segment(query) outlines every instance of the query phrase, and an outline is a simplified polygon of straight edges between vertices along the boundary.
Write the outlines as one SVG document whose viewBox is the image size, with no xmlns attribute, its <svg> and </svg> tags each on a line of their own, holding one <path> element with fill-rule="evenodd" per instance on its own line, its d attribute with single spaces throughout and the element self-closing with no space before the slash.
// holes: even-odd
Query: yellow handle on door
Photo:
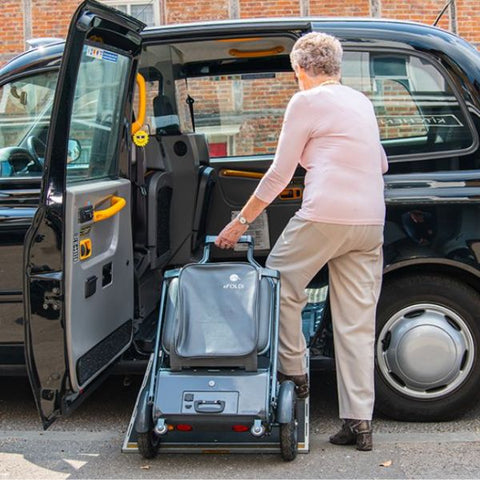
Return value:
<svg viewBox="0 0 480 480">
<path fill-rule="evenodd" d="M 146 85 L 144 77 L 139 73 L 137 73 L 136 78 L 138 89 L 139 101 L 137 119 L 132 125 L 131 130 L 131 134 L 133 135 L 139 131 L 143 125 L 145 120 L 146 108 Z"/>
<path fill-rule="evenodd" d="M 112 196 L 111 199 L 111 206 L 105 209 L 97 211 L 94 211 L 93 222 L 97 222 L 105 220 L 115 215 L 119 212 L 124 208 L 126 204 L 126 200 L 122 197 Z"/>
</svg>

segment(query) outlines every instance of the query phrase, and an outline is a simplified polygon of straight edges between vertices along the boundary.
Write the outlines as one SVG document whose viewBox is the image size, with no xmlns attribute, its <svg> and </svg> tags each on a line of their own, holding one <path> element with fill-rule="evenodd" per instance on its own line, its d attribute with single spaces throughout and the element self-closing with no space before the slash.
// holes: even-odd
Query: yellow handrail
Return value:
<svg viewBox="0 0 480 480">
<path fill-rule="evenodd" d="M 286 49 L 282 46 L 278 46 L 269 49 L 245 51 L 237 49 L 230 49 L 229 52 L 230 55 L 239 58 L 251 58 L 268 56 L 282 53 Z"/>
<path fill-rule="evenodd" d="M 111 199 L 111 206 L 105 209 L 97 211 L 94 211 L 93 222 L 97 222 L 105 220 L 113 216 L 119 212 L 124 208 L 126 204 L 126 200 L 122 197 L 112 196 Z"/>
<path fill-rule="evenodd" d="M 137 73 L 136 78 L 136 82 L 138 87 L 139 95 L 139 101 L 137 119 L 132 125 L 131 130 L 131 134 L 133 135 L 140 130 L 143 125 L 145 120 L 146 110 L 146 85 L 144 77 L 139 73 Z"/>
<path fill-rule="evenodd" d="M 226 169 L 222 169 L 220 173 L 222 177 L 223 176 L 228 177 L 233 177 L 250 178 L 259 179 L 263 178 L 264 174 L 259 172 L 246 171 L 240 170 Z"/>
</svg>

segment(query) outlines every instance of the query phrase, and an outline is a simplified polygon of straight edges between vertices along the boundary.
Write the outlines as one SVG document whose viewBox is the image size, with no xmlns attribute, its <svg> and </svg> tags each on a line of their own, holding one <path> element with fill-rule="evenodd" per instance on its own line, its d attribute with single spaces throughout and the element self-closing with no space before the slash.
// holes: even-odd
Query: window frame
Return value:
<svg viewBox="0 0 480 480">
<path fill-rule="evenodd" d="M 217 72 L 209 75 L 196 75 L 187 77 L 187 81 L 196 80 L 194 79 L 223 76 L 237 76 L 261 74 L 269 75 L 270 74 L 291 74 L 293 79 L 294 71 L 284 68 L 273 68 L 266 68 L 256 71 L 252 70 L 226 73 Z M 226 161 L 231 162 L 240 161 L 238 162 L 244 161 L 249 159 L 254 160 L 272 160 L 275 154 L 275 150 L 269 153 L 253 153 L 238 155 L 215 156 L 210 158 L 210 163 L 221 163 Z M 234 140 L 232 135 L 225 134 L 227 146 L 227 150 L 232 148 Z M 196 127 L 196 131 L 200 133 L 204 133 L 197 123 Z M 195 98 L 191 84 L 189 90 Z M 280 129 L 278 129 L 277 142 L 280 134 Z M 177 98 L 176 97 L 177 105 L 180 105 Z M 285 104 L 285 109 L 288 104 L 288 100 Z M 220 132 L 214 135 L 222 135 Z"/>
<path fill-rule="evenodd" d="M 440 151 L 413 153 L 394 155 L 389 155 L 388 159 L 389 163 L 412 162 L 422 160 L 433 160 L 455 156 L 465 156 L 475 152 L 478 148 L 479 144 L 479 138 L 477 130 L 469 112 L 463 97 L 459 91 L 453 79 L 447 70 L 437 58 L 419 51 L 414 51 L 404 48 L 370 47 L 350 46 L 344 48 L 344 52 L 376 53 L 381 54 L 392 55 L 399 54 L 423 59 L 435 68 L 445 81 L 457 101 L 461 111 L 465 118 L 466 126 L 469 130 L 473 141 L 469 147 L 462 149 L 453 149 Z M 408 138 L 404 140 L 408 143 Z"/>
<path fill-rule="evenodd" d="M 162 18 L 160 4 L 160 0 L 103 0 L 103 3 L 110 7 L 117 8 L 118 5 L 127 5 L 127 14 L 131 15 L 131 5 L 143 5 L 145 4 L 152 5 L 154 10 L 154 25 L 148 27 L 153 27 L 157 26 L 162 25 Z"/>
<path fill-rule="evenodd" d="M 344 52 L 354 52 L 374 54 L 395 55 L 401 55 L 418 58 L 424 61 L 433 67 L 442 76 L 456 101 L 465 120 L 465 128 L 467 128 L 471 136 L 471 143 L 468 147 L 460 149 L 449 149 L 440 151 L 422 152 L 416 152 L 400 154 L 389 154 L 389 163 L 400 163 L 415 162 L 423 160 L 436 160 L 444 158 L 449 158 L 453 156 L 465 156 L 469 155 L 477 150 L 479 145 L 479 136 L 464 99 L 448 70 L 436 57 L 419 51 L 415 51 L 405 48 L 398 47 L 396 48 L 367 46 L 355 46 L 352 45 L 344 47 Z M 261 155 L 249 155 L 216 157 L 212 158 L 212 162 L 227 162 L 244 161 L 249 159 L 256 160 L 263 158 L 273 158 L 274 154 L 265 154 Z M 417 137 L 402 139 L 406 144 L 415 142 Z M 285 70 L 272 68 L 268 70 L 273 73 L 285 72 Z"/>
<path fill-rule="evenodd" d="M 120 162 L 118 153 L 124 125 L 122 123 L 123 110 L 120 108 L 118 112 L 119 118 L 116 130 L 112 130 L 116 136 L 112 139 L 113 149 L 110 156 L 110 166 L 101 175 L 91 174 L 94 167 L 92 166 L 91 157 L 86 169 L 88 173 L 87 177 L 74 175 L 76 169 L 74 165 L 69 169 L 67 164 L 65 168 L 65 179 L 66 185 L 71 186 L 81 183 L 93 182 L 101 180 L 120 178 Z M 90 47 L 113 53 L 124 58 L 127 62 L 131 63 L 132 59 L 121 50 L 109 45 L 105 46 L 87 40 L 82 48 L 87 49 Z M 117 97 L 117 106 L 125 103 L 125 99 L 129 94 L 128 90 L 125 85 L 120 83 L 121 87 L 121 95 Z M 74 109 L 76 104 L 74 100 L 68 127 L 68 132 L 69 139 L 72 132 L 72 125 L 74 122 L 75 114 Z M 79 75 L 77 71 L 77 78 L 74 87 L 74 92 L 76 92 L 79 84 Z M 82 52 L 82 60 L 79 65 L 79 69 L 81 68 L 83 61 L 88 54 Z M 129 64 L 127 69 L 132 68 Z"/>
</svg>

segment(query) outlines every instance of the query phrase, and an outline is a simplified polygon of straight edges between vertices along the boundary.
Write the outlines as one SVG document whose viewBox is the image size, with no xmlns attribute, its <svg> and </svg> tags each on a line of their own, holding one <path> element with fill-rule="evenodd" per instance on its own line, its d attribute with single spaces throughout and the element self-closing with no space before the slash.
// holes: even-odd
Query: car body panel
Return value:
<svg viewBox="0 0 480 480">
<path fill-rule="evenodd" d="M 232 38 L 287 36 L 292 39 L 310 30 L 327 32 L 338 36 L 347 52 L 369 51 L 377 54 L 402 53 L 431 62 L 445 78 L 459 104 L 471 135 L 471 144 L 466 148 L 436 152 L 416 152 L 414 144 L 407 154 L 389 156 L 390 170 L 384 178 L 387 209 L 384 252 L 386 278 L 396 272 L 426 268 L 449 273 L 480 289 L 480 250 L 477 236 L 480 169 L 479 133 L 480 123 L 480 55 L 472 46 L 457 36 L 436 28 L 414 23 L 381 20 L 309 18 L 305 19 L 275 19 L 214 22 L 148 28 L 141 34 L 145 47 L 172 43 L 213 41 Z M 208 164 L 215 172 L 216 182 L 206 222 L 206 233 L 216 234 L 251 195 L 271 163 L 274 154 L 210 158 Z M 0 179 L 0 240 L 6 248 L 0 245 L 0 256 L 7 255 L 11 261 L 9 270 L 21 272 L 21 243 L 34 213 L 40 194 L 40 178 L 18 179 Z M 7 364 L 2 358 L 12 358 L 11 346 L 22 346 L 21 277 L 20 273 L 0 282 L 2 328 L 10 333 L 0 338 L 0 363 Z M 27 52 L 17 57 L 0 70 L 0 86 L 11 79 L 58 68 L 65 45 L 58 43 Z M 289 219 L 300 207 L 301 197 L 277 198 L 268 208 L 268 247 L 256 251 L 256 255 L 263 261 Z M 62 338 L 52 349 L 59 352 L 64 349 L 62 321 L 58 313 L 49 325 L 53 332 L 48 336 Z M 53 275 L 38 296 L 37 308 L 41 310 L 46 293 L 62 285 L 64 278 Z M 44 262 L 48 271 L 59 273 L 62 269 L 59 254 L 61 248 L 51 255 L 45 253 Z M 130 160 L 126 150 L 121 159 L 121 177 L 131 178 Z M 288 188 L 302 190 L 304 171 L 299 168 Z M 67 370 L 59 356 L 51 362 L 61 365 L 54 390 L 59 389 Z M 241 252 L 213 251 L 215 259 L 239 259 Z M 55 406 L 50 413 L 69 410 L 58 401 L 44 399 L 40 401 Z M 58 186 L 46 184 L 43 191 L 46 196 L 53 196 Z M 312 367 L 323 364 L 326 358 L 320 354 L 312 357 Z M 61 220 L 63 214 L 60 207 L 56 214 L 48 220 L 52 224 Z M 51 229 L 40 233 L 52 243 L 56 241 Z M 33 227 L 39 229 L 40 213 Z M 324 285 L 326 276 L 323 271 L 320 276 Z M 47 176 L 57 175 L 50 170 Z M 289 66 L 281 64 L 282 71 Z"/>
</svg>

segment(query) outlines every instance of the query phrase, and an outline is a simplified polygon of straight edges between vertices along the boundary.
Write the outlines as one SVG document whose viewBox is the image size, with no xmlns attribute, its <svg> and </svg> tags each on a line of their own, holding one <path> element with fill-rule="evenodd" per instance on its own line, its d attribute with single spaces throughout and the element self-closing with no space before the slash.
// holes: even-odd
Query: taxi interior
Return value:
<svg viewBox="0 0 480 480">
<path fill-rule="evenodd" d="M 294 35 L 276 35 L 263 37 L 229 38 L 147 45 L 143 47 L 138 71 L 146 81 L 147 113 L 144 129 L 149 133 L 149 142 L 143 147 L 136 147 L 132 164 L 131 177 L 137 188 L 133 190 L 133 223 L 137 318 L 138 331 L 134 343 L 138 350 L 146 353 L 150 351 L 154 337 L 162 270 L 168 267 L 182 265 L 200 258 L 203 236 L 217 234 L 248 199 L 273 159 L 273 153 L 246 155 L 218 156 L 209 146 L 218 134 L 231 129 L 231 124 L 251 119 L 252 112 L 240 111 L 238 106 L 217 104 L 226 98 L 214 98 L 215 107 L 204 91 L 198 96 L 195 87 L 203 79 L 208 87 L 216 88 L 212 80 L 226 80 L 227 88 L 232 88 L 231 102 L 235 103 L 234 81 L 241 79 L 254 81 L 261 78 L 275 79 L 275 75 L 280 75 L 282 82 L 287 84 L 288 95 L 280 110 L 282 115 L 287 102 L 297 87 L 290 63 L 289 54 L 296 39 Z M 268 208 L 268 222 L 263 222 L 259 232 L 253 229 L 253 234 L 262 237 L 256 248 L 256 258 L 263 261 L 290 217 L 300 206 L 304 172 L 299 168 L 289 188 Z M 223 252 L 216 250 L 214 258 L 224 260 L 228 258 L 241 259 L 244 254 L 240 251 Z"/>
</svg>

